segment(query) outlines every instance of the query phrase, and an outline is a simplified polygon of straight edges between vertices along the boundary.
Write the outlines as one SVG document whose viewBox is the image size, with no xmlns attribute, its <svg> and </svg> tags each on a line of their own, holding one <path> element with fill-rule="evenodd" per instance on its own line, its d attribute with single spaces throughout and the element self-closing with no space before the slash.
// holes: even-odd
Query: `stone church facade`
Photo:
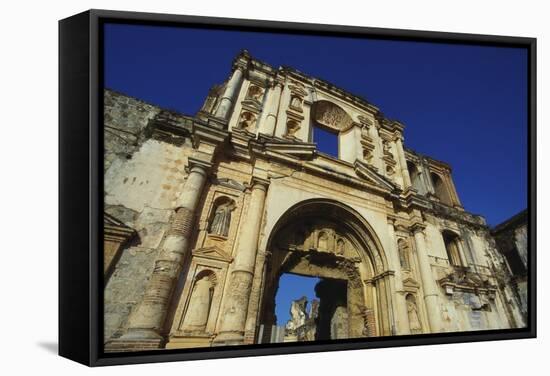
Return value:
<svg viewBox="0 0 550 376">
<path fill-rule="evenodd" d="M 288 67 L 275 68 L 242 52 L 234 59 L 228 81 L 212 88 L 196 116 L 177 114 L 112 91 L 105 90 L 104 261 L 104 329 L 105 351 L 121 351 L 234 345 L 270 342 L 272 328 L 276 325 L 275 298 L 281 273 L 291 273 L 322 278 L 316 292 L 319 299 L 316 339 L 331 339 L 330 325 L 336 314 L 346 322 L 338 328 L 338 338 L 351 338 L 512 328 L 525 326 L 519 302 L 506 275 L 505 263 L 483 218 L 465 211 L 456 192 L 449 165 L 404 147 L 403 124 L 386 118 L 376 106 L 342 89 Z M 312 140 L 318 128 L 337 138 L 338 156 L 325 154 Z"/>
</svg>

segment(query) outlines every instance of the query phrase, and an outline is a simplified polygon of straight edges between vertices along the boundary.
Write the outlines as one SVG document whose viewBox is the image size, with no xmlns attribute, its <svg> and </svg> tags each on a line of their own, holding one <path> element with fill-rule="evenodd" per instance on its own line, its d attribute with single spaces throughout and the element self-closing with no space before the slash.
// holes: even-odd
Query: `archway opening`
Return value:
<svg viewBox="0 0 550 376">
<path fill-rule="evenodd" d="M 391 334 L 391 303 L 388 299 L 388 277 L 384 273 L 387 269 L 387 263 L 378 239 L 366 221 L 350 208 L 329 199 L 317 199 L 303 202 L 294 206 L 283 215 L 271 232 L 267 247 L 268 255 L 264 272 L 257 325 L 257 343 L 293 341 L 347 339 Z M 315 297 L 303 300 L 301 291 L 283 285 L 288 275 L 316 278 Z M 290 289 L 295 312 L 297 319 L 287 327 L 287 313 L 281 314 L 278 299 L 283 289 Z M 312 304 L 317 304 L 316 311 L 311 315 Z M 287 305 L 287 311 L 292 309 Z"/>
<path fill-rule="evenodd" d="M 279 277 L 278 288 L 275 298 L 276 325 L 272 328 L 269 342 L 296 342 L 320 340 L 344 339 L 349 337 L 348 319 L 348 288 L 346 280 L 296 275 L 291 273 L 284 273 Z"/>
</svg>

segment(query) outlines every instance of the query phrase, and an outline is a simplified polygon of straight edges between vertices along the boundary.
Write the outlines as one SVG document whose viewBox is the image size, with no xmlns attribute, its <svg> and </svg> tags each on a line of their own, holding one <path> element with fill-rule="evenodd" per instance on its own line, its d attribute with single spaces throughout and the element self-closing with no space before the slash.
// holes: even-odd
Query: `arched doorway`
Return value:
<svg viewBox="0 0 550 376">
<path fill-rule="evenodd" d="M 283 323 L 278 322 L 275 313 L 275 300 L 281 275 L 288 273 L 309 277 L 316 277 L 321 280 L 315 288 L 316 295 L 319 300 L 318 315 L 315 319 L 314 335 L 301 340 L 320 340 L 354 338 L 387 335 L 391 335 L 393 331 L 393 318 L 391 284 L 392 273 L 388 271 L 388 264 L 380 243 L 372 228 L 362 216 L 349 206 L 327 199 L 312 199 L 297 204 L 291 208 L 278 220 L 269 237 L 267 249 L 269 255 L 263 277 L 263 286 L 260 305 L 258 343 L 274 342 L 273 330 L 280 331 Z"/>
</svg>

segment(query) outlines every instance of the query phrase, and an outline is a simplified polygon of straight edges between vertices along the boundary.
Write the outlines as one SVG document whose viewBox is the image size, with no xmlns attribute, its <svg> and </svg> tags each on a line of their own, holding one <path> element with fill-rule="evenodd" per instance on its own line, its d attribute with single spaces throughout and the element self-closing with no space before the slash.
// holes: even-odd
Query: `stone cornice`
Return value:
<svg viewBox="0 0 550 376">
<path fill-rule="evenodd" d="M 103 223 L 104 233 L 104 239 L 113 241 L 123 243 L 127 241 L 138 233 L 136 231 L 114 217 L 104 212 L 104 219 Z"/>
<path fill-rule="evenodd" d="M 382 195 L 391 200 L 397 200 L 399 197 L 399 192 L 393 183 L 389 183 L 386 179 L 381 177 L 373 171 L 368 170 L 368 175 L 371 180 L 365 181 L 365 177 L 355 177 L 345 173 L 325 168 L 312 162 L 315 156 L 315 151 L 314 144 L 286 142 L 264 136 L 258 139 L 250 139 L 248 149 L 253 158 L 262 158 L 271 161 L 275 161 L 293 168 L 297 170 L 314 174 L 344 184 L 351 184 L 362 189 Z M 341 161 L 337 161 L 349 168 L 360 169 L 363 174 L 367 174 L 366 166 L 354 165 Z"/>
<path fill-rule="evenodd" d="M 414 234 L 418 233 L 416 232 L 421 232 L 425 230 L 426 226 L 424 223 L 420 222 L 415 222 L 409 227 L 409 231 Z"/>
</svg>

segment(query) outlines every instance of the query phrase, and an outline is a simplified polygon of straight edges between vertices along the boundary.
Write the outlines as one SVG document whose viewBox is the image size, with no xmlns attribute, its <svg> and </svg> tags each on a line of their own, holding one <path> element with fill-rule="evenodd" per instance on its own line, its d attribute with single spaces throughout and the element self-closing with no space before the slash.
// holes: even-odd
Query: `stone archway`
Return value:
<svg viewBox="0 0 550 376">
<path fill-rule="evenodd" d="M 270 234 L 267 251 L 269 255 L 263 277 L 263 286 L 260 307 L 258 342 L 269 342 L 272 337 L 271 332 L 276 323 L 275 310 L 275 300 L 281 275 L 287 273 L 320 278 L 328 287 L 318 287 L 317 296 L 321 299 L 320 311 L 334 313 L 337 305 L 343 308 L 347 322 L 345 330 L 348 334 L 337 338 L 355 338 L 392 334 L 393 325 L 390 283 L 389 279 L 393 273 L 388 272 L 388 264 L 380 243 L 371 226 L 354 209 L 330 199 L 312 199 L 297 204 L 288 210 L 279 220 Z M 345 291 L 339 296 L 330 296 L 327 291 Z M 328 322 L 331 318 L 320 316 L 318 322 Z M 315 339 L 336 339 L 322 334 Z M 327 331 L 326 327 L 318 327 L 318 332 Z M 345 304 L 337 303 L 345 300 Z"/>
</svg>

